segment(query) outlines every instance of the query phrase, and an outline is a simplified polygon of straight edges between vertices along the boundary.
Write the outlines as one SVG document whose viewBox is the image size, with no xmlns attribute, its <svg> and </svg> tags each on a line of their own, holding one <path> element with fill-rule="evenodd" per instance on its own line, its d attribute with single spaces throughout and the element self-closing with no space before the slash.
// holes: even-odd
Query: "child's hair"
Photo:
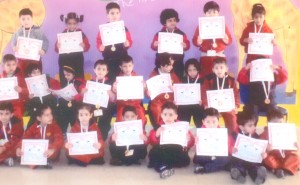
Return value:
<svg viewBox="0 0 300 185">
<path fill-rule="evenodd" d="M 87 104 L 83 103 L 80 103 L 78 106 L 77 111 L 77 115 L 79 112 L 79 110 L 84 109 L 88 110 L 91 115 L 94 111 L 94 109 L 92 105 Z"/>
<path fill-rule="evenodd" d="M 163 26 L 164 25 L 166 24 L 166 20 L 171 18 L 175 18 L 178 23 L 180 21 L 178 13 L 175 9 L 165 9 L 161 12 L 160 17 L 160 22 Z"/>
<path fill-rule="evenodd" d="M 184 69 L 187 75 L 188 71 L 188 69 L 190 65 L 193 65 L 197 70 L 199 72 L 201 68 L 200 69 L 200 65 L 197 59 L 195 58 L 190 58 L 192 59 L 188 59 L 185 64 Z"/>
<path fill-rule="evenodd" d="M 178 110 L 177 106 L 172 102 L 166 102 L 162 107 L 161 111 L 162 111 L 166 109 L 170 109 L 174 110 L 174 111 L 177 115 Z"/>
<path fill-rule="evenodd" d="M 120 7 L 119 4 L 118 4 L 114 2 L 111 2 L 107 4 L 106 7 L 106 9 L 107 15 L 111 9 L 119 9 L 120 11 Z"/>
<path fill-rule="evenodd" d="M 14 110 L 13 106 L 11 102 L 1 102 L 0 105 L 0 110 L 6 110 L 12 113 L 14 112 Z"/>
<path fill-rule="evenodd" d="M 11 54 L 6 54 L 5 56 L 4 54 L 3 60 L 3 64 L 9 61 L 17 61 L 15 56 Z"/>
<path fill-rule="evenodd" d="M 275 118 L 282 119 L 284 117 L 283 113 L 277 108 L 273 108 L 275 109 L 271 109 L 271 110 L 267 112 L 267 121 L 269 122 L 273 119 L 277 119 Z"/>
<path fill-rule="evenodd" d="M 37 108 L 36 115 L 38 117 L 42 116 L 45 110 L 50 109 L 52 112 L 52 108 L 48 105 L 46 104 L 42 104 Z"/>
<path fill-rule="evenodd" d="M 130 55 L 126 55 L 122 57 L 120 63 L 120 65 L 128 63 L 133 63 L 133 59 Z"/>
<path fill-rule="evenodd" d="M 32 63 L 28 65 L 26 69 L 26 71 L 25 71 L 27 76 L 31 76 L 29 75 L 35 70 L 40 70 L 38 71 L 42 72 L 42 68 L 40 64 L 34 63 Z"/>
<path fill-rule="evenodd" d="M 79 22 L 83 22 L 84 18 L 84 15 L 80 15 L 80 16 L 74 12 L 71 12 L 66 15 L 68 16 L 66 16 L 62 14 L 61 16 L 60 14 L 60 19 L 61 21 L 66 23 L 71 19 L 72 19 L 76 20 L 77 24 Z"/>
<path fill-rule="evenodd" d="M 211 8 L 212 9 L 215 10 L 219 12 L 220 10 L 220 8 L 218 4 L 214 1 L 210 1 L 206 3 L 203 8 L 204 13 L 208 12 Z"/>
<path fill-rule="evenodd" d="M 252 121 L 255 123 L 256 126 L 258 120 L 258 116 L 255 114 L 253 110 L 248 109 L 244 109 L 242 112 L 238 112 L 237 117 L 237 124 L 243 126 L 244 126 L 247 122 Z"/>
<path fill-rule="evenodd" d="M 103 65 L 107 66 L 108 69 L 108 65 L 106 61 L 104 60 L 99 59 L 99 60 L 96 61 L 94 65 L 94 69 L 99 65 Z"/>
<path fill-rule="evenodd" d="M 219 64 L 223 64 L 227 65 L 226 59 L 225 58 L 217 57 L 219 58 L 215 58 L 213 61 L 213 65 Z"/>
<path fill-rule="evenodd" d="M 122 115 L 124 116 L 126 112 L 132 112 L 136 115 L 137 115 L 137 111 L 135 107 L 133 106 L 127 105 L 123 108 Z"/>
<path fill-rule="evenodd" d="M 69 73 L 72 73 L 75 77 L 76 73 L 75 70 L 71 67 L 69 66 L 63 66 L 63 70 Z"/>
<path fill-rule="evenodd" d="M 217 117 L 218 121 L 219 119 L 219 117 L 220 115 L 217 109 L 213 108 L 208 108 L 204 110 L 204 113 L 202 119 L 204 120 L 206 117 L 211 116 Z"/>
<path fill-rule="evenodd" d="M 255 14 L 261 14 L 265 15 L 266 13 L 266 11 L 264 7 L 261 3 L 257 3 L 253 5 L 252 10 L 252 14 L 251 12 L 252 18 L 253 18 Z"/>
<path fill-rule="evenodd" d="M 24 15 L 30 15 L 32 18 L 33 14 L 32 11 L 28 8 L 23 8 L 25 9 L 21 9 L 19 13 L 19 17 L 23 16 Z"/>
<path fill-rule="evenodd" d="M 162 54 L 158 54 L 156 57 L 155 63 L 156 69 L 160 68 L 161 66 L 165 66 L 171 64 L 170 58 L 171 60 L 172 58 L 172 56 L 168 53 L 160 53 Z"/>
</svg>

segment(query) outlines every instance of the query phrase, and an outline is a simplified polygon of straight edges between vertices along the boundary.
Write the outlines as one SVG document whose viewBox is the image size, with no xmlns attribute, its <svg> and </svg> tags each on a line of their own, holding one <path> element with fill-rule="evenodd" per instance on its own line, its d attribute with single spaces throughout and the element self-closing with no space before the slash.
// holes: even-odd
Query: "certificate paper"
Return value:
<svg viewBox="0 0 300 185">
<path fill-rule="evenodd" d="M 183 146 L 187 146 L 188 140 L 187 136 L 189 129 L 189 123 L 187 122 L 177 122 L 172 124 L 162 125 L 162 126 L 164 129 L 161 134 L 160 139 L 160 143 L 161 145 L 168 144 L 175 144 Z"/>
<path fill-rule="evenodd" d="M 220 112 L 229 112 L 235 109 L 235 101 L 234 96 L 233 89 L 225 89 L 221 90 L 213 90 L 205 92 L 207 93 L 207 95 L 208 107 L 212 107 L 217 109 Z"/>
<path fill-rule="evenodd" d="M 108 102 L 109 102 L 109 98 L 108 91 L 111 90 L 111 85 L 107 85 L 107 84 L 90 81 L 87 81 L 86 86 L 86 88 L 89 90 L 84 94 L 83 101 L 85 103 L 91 104 L 93 105 L 102 107 L 107 108 Z"/>
<path fill-rule="evenodd" d="M 24 153 L 22 157 L 21 158 L 21 165 L 46 165 L 47 163 L 47 156 L 46 158 L 44 154 L 48 149 L 48 145 L 49 141 L 48 140 L 32 139 L 25 139 L 23 140 L 22 141 L 22 152 Z"/>
<path fill-rule="evenodd" d="M 297 150 L 297 148 L 295 145 L 295 144 L 297 141 L 296 127 L 295 124 L 277 123 L 268 123 L 269 142 L 272 146 L 273 149 L 288 150 Z"/>
<path fill-rule="evenodd" d="M 99 25 L 100 35 L 101 35 L 102 43 L 105 46 L 107 46 L 126 42 L 126 34 L 124 21 L 118 21 L 116 22 L 115 22 Z"/>
<path fill-rule="evenodd" d="M 157 96 L 160 94 L 165 93 L 169 93 L 173 91 L 170 88 L 170 87 L 172 84 L 172 82 L 170 74 L 162 74 L 153 77 L 146 81 L 147 87 L 151 94 L 150 95 L 151 100 L 152 100 Z"/>
<path fill-rule="evenodd" d="M 258 59 L 251 62 L 250 77 L 250 82 L 263 81 L 274 81 L 274 73 L 272 67 L 271 69 L 272 61 L 271 59 Z"/>
<path fill-rule="evenodd" d="M 41 40 L 34 39 L 23 37 L 18 37 L 17 44 L 17 51 L 15 54 L 16 57 L 19 58 L 32 60 L 39 61 L 40 59 L 40 55 L 39 53 L 42 48 L 43 41 Z"/>
<path fill-rule="evenodd" d="M 144 141 L 139 136 L 143 134 L 143 130 L 142 121 L 140 120 L 136 120 L 132 121 L 116 122 L 114 125 L 114 131 L 117 135 L 116 146 L 120 146 L 139 145 L 144 144 Z"/>
<path fill-rule="evenodd" d="M 262 140 L 256 139 L 246 136 L 239 134 L 236 140 L 234 148 L 235 147 L 239 151 L 231 155 L 233 156 L 240 159 L 250 162 L 257 163 L 261 163 L 263 159 L 262 156 L 262 152 L 263 154 L 266 150 L 268 143 L 268 141 L 266 140 Z"/>
<path fill-rule="evenodd" d="M 275 35 L 271 33 L 249 33 L 249 39 L 250 37 L 253 41 L 253 43 L 248 45 L 248 54 L 255 54 L 268 55 L 272 55 L 273 53 L 273 45 L 272 40 L 274 40 Z"/>
<path fill-rule="evenodd" d="M 173 89 L 174 87 L 174 99 L 176 103 L 176 105 L 188 105 L 199 104 L 201 100 L 200 85 L 201 84 L 198 83 L 194 84 L 174 84 Z"/>
<path fill-rule="evenodd" d="M 201 39 L 209 39 L 224 38 L 225 36 L 225 20 L 224 16 L 219 16 L 217 17 L 201 17 L 198 19 L 199 25 L 199 35 Z"/>
<path fill-rule="evenodd" d="M 73 147 L 69 149 L 69 155 L 78 155 L 95 154 L 99 153 L 99 150 L 93 146 L 96 143 L 98 143 L 98 139 L 96 130 L 91 132 L 75 133 L 67 133 L 68 144 L 69 143 L 70 143 L 74 146 Z"/>
<path fill-rule="evenodd" d="M 34 95 L 34 97 L 42 97 L 47 95 L 50 94 L 49 89 L 48 83 L 45 74 L 37 76 L 26 78 L 25 79 L 29 93 Z"/>
<path fill-rule="evenodd" d="M 59 44 L 60 42 L 59 54 L 70 53 L 79 52 L 83 52 L 83 47 L 79 44 L 83 43 L 82 32 L 80 31 L 75 31 L 77 32 L 73 32 L 61 33 L 57 34 L 58 42 Z"/>
<path fill-rule="evenodd" d="M 0 101 L 6 100 L 10 100 L 19 99 L 19 94 L 15 89 L 16 85 L 17 87 L 18 85 L 17 77 L 12 77 L 8 78 L 0 78 Z"/>
<path fill-rule="evenodd" d="M 143 99 L 144 97 L 144 86 L 143 77 L 141 76 L 131 76 L 127 77 L 127 76 L 125 77 L 118 77 L 116 78 L 117 86 L 117 100 L 139 99 Z"/>
<path fill-rule="evenodd" d="M 198 128 L 197 130 L 197 134 L 198 142 L 196 146 L 196 151 L 197 155 L 206 156 L 228 156 L 228 133 L 226 128 Z"/>
<path fill-rule="evenodd" d="M 75 89 L 74 84 L 69 84 L 69 85 L 62 89 L 58 90 L 50 90 L 58 96 L 66 100 L 66 101 L 70 101 L 74 99 L 74 96 L 78 94 L 77 90 Z"/>
<path fill-rule="evenodd" d="M 179 34 L 173 33 L 171 33 L 159 32 L 158 37 L 158 43 L 159 41 L 158 49 L 158 53 L 162 53 L 166 52 L 172 54 L 183 54 L 183 44 L 182 46 L 183 40 L 183 36 Z"/>
</svg>

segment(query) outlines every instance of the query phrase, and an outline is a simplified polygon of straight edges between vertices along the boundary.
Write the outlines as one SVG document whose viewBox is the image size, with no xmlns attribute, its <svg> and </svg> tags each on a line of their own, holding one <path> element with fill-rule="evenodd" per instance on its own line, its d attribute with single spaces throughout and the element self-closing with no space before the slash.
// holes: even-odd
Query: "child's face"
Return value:
<svg viewBox="0 0 300 185">
<path fill-rule="evenodd" d="M 30 77 L 38 76 L 41 75 L 41 71 L 39 69 L 35 69 L 30 73 Z"/>
<path fill-rule="evenodd" d="M 166 22 L 165 26 L 169 29 L 172 30 L 174 30 L 177 24 L 177 21 L 175 17 L 173 18 L 167 19 Z"/>
<path fill-rule="evenodd" d="M 69 19 L 67 22 L 67 27 L 69 31 L 75 31 L 77 27 L 78 23 L 76 19 Z"/>
<path fill-rule="evenodd" d="M 276 123 L 284 123 L 284 118 L 283 117 L 281 118 L 273 118 L 267 122 Z"/>
<path fill-rule="evenodd" d="M 89 124 L 90 119 L 93 117 L 93 114 L 91 113 L 86 109 L 80 109 L 78 112 L 78 118 L 80 122 L 80 124 L 82 124 L 84 126 L 88 126 Z"/>
<path fill-rule="evenodd" d="M 225 74 L 228 70 L 228 68 L 226 64 L 222 63 L 223 64 L 216 64 L 214 65 L 212 71 L 213 69 L 213 72 L 218 76 L 216 77 L 222 78 L 226 75 Z"/>
<path fill-rule="evenodd" d="M 134 112 L 130 111 L 128 111 L 124 113 L 123 118 L 124 121 L 128 121 L 137 120 L 137 116 Z"/>
<path fill-rule="evenodd" d="M 114 9 L 110 9 L 107 15 L 109 22 L 115 22 L 120 20 L 121 14 L 120 10 L 116 8 L 112 8 Z"/>
<path fill-rule="evenodd" d="M 174 60 L 170 58 L 170 63 L 169 64 L 164 66 L 160 66 L 160 70 L 164 73 L 170 73 L 171 72 L 173 68 Z"/>
<path fill-rule="evenodd" d="M 6 61 L 4 64 L 4 70 L 6 73 L 11 75 L 12 74 L 16 71 L 17 66 L 17 62 L 13 60 L 9 61 Z"/>
<path fill-rule="evenodd" d="M 206 128 L 217 128 L 219 124 L 219 121 L 217 117 L 215 116 L 207 116 L 206 118 L 202 120 L 202 121 Z"/>
<path fill-rule="evenodd" d="M 52 124 L 53 120 L 52 110 L 49 108 L 48 108 L 44 110 L 41 116 L 37 116 L 37 120 L 43 124 L 43 125 Z"/>
<path fill-rule="evenodd" d="M 70 81 L 74 79 L 74 77 L 75 77 L 73 73 L 68 72 L 64 70 L 64 75 L 67 81 Z"/>
<path fill-rule="evenodd" d="M 130 76 L 133 70 L 134 64 L 131 62 L 127 63 L 122 63 L 120 66 L 121 71 L 127 76 Z"/>
<path fill-rule="evenodd" d="M 0 110 L 0 122 L 1 120 L 2 124 L 7 125 L 10 121 L 13 116 L 13 113 L 8 110 Z"/>
<path fill-rule="evenodd" d="M 265 19 L 265 15 L 263 14 L 256 13 L 253 18 L 254 21 L 256 25 L 260 26 L 261 24 L 262 26 Z"/>
<path fill-rule="evenodd" d="M 170 124 L 174 123 L 177 119 L 178 115 L 173 109 L 164 109 L 163 111 L 162 109 L 161 117 L 165 125 L 166 124 Z"/>
<path fill-rule="evenodd" d="M 244 132 L 247 134 L 254 134 L 256 129 L 255 122 L 253 120 L 249 120 L 245 125 L 239 125 L 239 128 Z"/>
<path fill-rule="evenodd" d="M 194 65 L 189 65 L 187 70 L 188 76 L 192 78 L 196 78 L 198 74 L 199 71 L 197 69 Z"/>
<path fill-rule="evenodd" d="M 95 69 L 94 67 L 94 72 L 96 75 L 97 79 L 104 79 L 105 77 L 108 73 L 107 65 L 97 65 Z"/>
<path fill-rule="evenodd" d="M 205 11 L 205 16 L 208 17 L 212 17 L 219 16 L 219 11 L 218 11 L 214 9 L 209 9 L 206 13 Z"/>
<path fill-rule="evenodd" d="M 20 21 L 21 26 L 24 28 L 31 28 L 33 25 L 33 20 L 32 16 L 28 15 L 21 15 L 19 19 Z"/>
</svg>

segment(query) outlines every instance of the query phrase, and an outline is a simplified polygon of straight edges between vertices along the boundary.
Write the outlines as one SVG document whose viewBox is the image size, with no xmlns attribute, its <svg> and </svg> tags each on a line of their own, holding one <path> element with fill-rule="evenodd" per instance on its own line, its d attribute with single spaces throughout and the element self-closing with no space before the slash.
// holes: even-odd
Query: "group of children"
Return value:
<svg viewBox="0 0 300 185">
<path fill-rule="evenodd" d="M 173 92 L 160 94 L 149 102 L 148 110 L 150 119 L 153 128 L 148 137 L 146 132 L 140 136 L 145 144 L 122 147 L 116 145 L 117 134 L 113 132 L 109 139 L 108 143 L 111 156 L 110 164 L 115 166 L 124 165 L 140 164 L 140 160 L 146 158 L 148 144 L 153 145 L 148 154 L 150 166 L 160 173 L 161 178 L 170 177 L 174 172 L 174 167 L 184 167 L 189 165 L 190 161 L 188 153 L 197 141 L 189 131 L 188 136 L 189 141 L 186 148 L 179 145 L 160 145 L 160 136 L 163 130 L 162 125 L 175 123 L 177 120 L 191 122 L 192 117 L 197 128 L 220 128 L 219 121 L 219 114 L 224 118 L 225 126 L 228 130 L 229 152 L 229 157 L 203 156 L 194 156 L 193 161 L 195 165 L 194 173 L 198 174 L 209 173 L 226 169 L 230 171 L 231 178 L 244 183 L 247 172 L 256 184 L 263 184 L 266 178 L 266 168 L 274 171 L 277 177 L 283 177 L 285 173 L 295 174 L 300 164 L 300 160 L 297 152 L 272 150 L 270 145 L 267 152 L 263 154 L 264 160 L 262 164 L 251 163 L 230 156 L 238 150 L 233 147 L 238 133 L 251 137 L 267 139 L 268 134 L 257 135 L 255 131 L 259 112 L 265 110 L 268 114 L 268 122 L 283 122 L 283 113 L 276 107 L 275 96 L 275 86 L 287 81 L 287 72 L 280 66 L 272 65 L 275 82 L 250 82 L 249 73 L 251 66 L 251 61 L 269 56 L 247 55 L 247 64 L 239 73 L 237 81 L 248 89 L 249 97 L 242 112 L 237 111 L 240 105 L 239 90 L 235 78 L 228 73 L 228 66 L 224 52 L 226 47 L 233 40 L 227 27 L 224 39 L 200 39 L 198 27 L 192 40 L 193 44 L 200 48 L 201 54 L 200 62 L 194 58 L 187 60 L 184 65 L 184 55 L 177 55 L 166 53 L 156 54 L 155 67 L 149 78 L 163 74 L 170 74 L 172 83 L 197 83 L 201 85 L 201 94 L 202 100 L 197 105 L 175 105 Z M 6 141 L 0 147 L 0 162 L 12 166 L 14 162 L 13 158 L 22 156 L 21 143 L 22 139 L 49 139 L 49 148 L 45 153 L 48 159 L 47 168 L 52 168 L 52 162 L 58 160 L 62 146 L 68 149 L 73 148 L 72 144 L 64 141 L 64 135 L 71 124 L 70 133 L 97 131 L 98 141 L 93 146 L 99 150 L 99 154 L 85 155 L 67 155 L 68 163 L 83 166 L 90 164 L 104 164 L 104 155 L 105 141 L 111 128 L 112 117 L 116 111 L 116 121 L 142 120 L 144 130 L 147 123 L 146 114 L 142 100 L 116 100 L 117 87 L 116 76 L 136 76 L 133 59 L 126 50 L 132 46 L 132 40 L 129 32 L 126 27 L 126 42 L 109 46 L 103 46 L 100 32 L 97 37 L 97 48 L 103 55 L 103 60 L 95 61 L 93 81 L 113 86 L 108 92 L 109 100 L 107 108 L 82 103 L 83 95 L 88 91 L 84 77 L 83 52 L 64 54 L 59 54 L 59 67 L 60 81 L 47 77 L 49 89 L 57 90 L 73 84 L 78 93 L 73 100 L 68 101 L 58 96 L 53 92 L 43 97 L 35 97 L 28 92 L 24 78 L 42 75 L 42 62 L 15 58 L 13 54 L 8 54 L 3 57 L 3 72 L 0 78 L 17 77 L 19 83 L 14 89 L 21 95 L 18 100 L 0 102 L 0 139 Z M 17 51 L 17 38 L 21 36 L 43 40 L 43 47 L 39 54 L 44 55 L 48 48 L 48 41 L 40 29 L 32 25 L 32 12 L 28 9 L 22 9 L 19 14 L 22 27 L 14 34 L 12 42 L 14 51 Z M 233 89 L 235 102 L 235 107 L 232 111 L 219 113 L 216 109 L 208 107 L 206 90 Z M 249 37 L 249 32 L 272 32 L 265 22 L 265 10 L 262 4 L 255 4 L 252 9 L 252 15 L 253 21 L 248 24 L 244 31 L 240 41 L 247 53 L 247 45 L 253 41 Z M 185 51 L 190 48 L 190 43 L 186 35 L 176 25 L 179 21 L 178 13 L 173 9 L 166 9 L 161 12 L 160 21 L 164 27 L 159 32 L 169 32 L 183 35 L 183 41 L 182 45 Z M 63 32 L 69 32 L 82 31 L 77 26 L 79 22 L 83 22 L 83 17 L 72 12 L 59 18 L 66 23 L 67 27 Z M 106 9 L 109 22 L 119 21 L 121 14 L 119 5 L 115 3 L 108 3 Z M 214 1 L 205 3 L 204 10 L 205 16 L 219 16 L 220 6 Z M 87 36 L 82 32 L 83 38 L 81 45 L 85 51 L 89 51 L 90 45 Z M 22 119 L 25 112 L 31 118 L 24 133 Z M 156 51 L 159 44 L 157 32 L 150 47 Z M 149 97 L 151 92 L 145 85 L 144 90 Z M 61 45 L 57 41 L 54 49 L 58 51 Z M 95 110 L 101 111 L 100 115 L 94 115 Z"/>
</svg>

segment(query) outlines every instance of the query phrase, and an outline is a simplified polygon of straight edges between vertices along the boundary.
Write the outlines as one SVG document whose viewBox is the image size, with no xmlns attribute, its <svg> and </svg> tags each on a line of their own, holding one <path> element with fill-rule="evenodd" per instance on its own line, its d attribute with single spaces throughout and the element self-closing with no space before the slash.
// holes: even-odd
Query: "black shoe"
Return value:
<svg viewBox="0 0 300 185">
<path fill-rule="evenodd" d="M 265 167 L 261 166 L 257 169 L 257 176 L 254 182 L 256 185 L 259 185 L 264 183 L 267 175 L 267 171 Z"/>
<path fill-rule="evenodd" d="M 175 172 L 173 168 L 169 169 L 166 168 L 160 172 L 160 177 L 161 179 L 165 179 L 173 175 L 174 173 Z"/>
<path fill-rule="evenodd" d="M 123 164 L 123 162 L 119 159 L 115 158 L 111 158 L 110 163 L 110 165 L 115 166 L 122 166 Z"/>
<path fill-rule="evenodd" d="M 284 170 L 280 169 L 276 169 L 274 173 L 275 174 L 277 178 L 283 178 L 285 175 Z"/>
<path fill-rule="evenodd" d="M 101 157 L 91 160 L 90 164 L 101 165 L 105 164 L 105 162 L 103 158 Z"/>
<path fill-rule="evenodd" d="M 194 168 L 194 173 L 197 174 L 204 174 L 205 172 L 205 170 L 203 166 L 199 165 L 195 165 Z"/>
<path fill-rule="evenodd" d="M 48 161 L 45 167 L 45 169 L 52 169 L 53 168 L 52 161 Z"/>
<path fill-rule="evenodd" d="M 231 176 L 231 178 L 239 182 L 240 183 L 245 183 L 246 179 L 237 168 L 232 168 L 230 172 Z"/>
</svg>

